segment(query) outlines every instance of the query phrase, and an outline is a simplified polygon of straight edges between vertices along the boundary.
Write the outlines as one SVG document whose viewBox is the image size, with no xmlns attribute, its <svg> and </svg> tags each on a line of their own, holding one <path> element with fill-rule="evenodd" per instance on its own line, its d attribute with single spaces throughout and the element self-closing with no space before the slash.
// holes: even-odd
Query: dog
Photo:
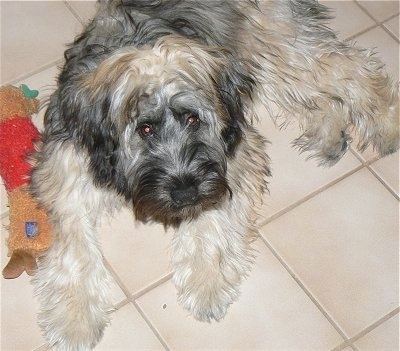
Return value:
<svg viewBox="0 0 400 351">
<path fill-rule="evenodd" d="M 238 298 L 241 283 L 250 271 L 254 258 L 252 244 L 258 235 L 256 221 L 271 172 L 264 139 L 256 130 L 254 121 L 272 117 L 280 126 L 297 120 L 303 133 L 292 143 L 301 151 L 305 151 L 321 165 L 332 166 L 346 153 L 355 132 L 358 138 L 358 149 L 363 150 L 371 144 L 382 157 L 399 148 L 398 87 L 388 76 L 381 62 L 371 52 L 340 41 L 327 25 L 331 15 L 327 8 L 313 0 L 242 1 L 220 0 L 104 0 L 99 3 L 97 14 L 65 53 L 65 63 L 59 75 L 57 89 L 49 99 L 42 141 L 35 156 L 30 190 L 48 213 L 55 236 L 53 245 L 41 259 L 33 282 L 41 305 L 39 323 L 50 345 L 62 350 L 91 350 L 97 344 L 110 320 L 111 304 L 108 297 L 110 279 L 95 232 L 102 218 L 123 206 L 131 207 L 137 221 L 160 222 L 175 229 L 172 245 L 173 281 L 177 288 L 179 303 L 199 321 L 222 320 L 229 306 Z M 255 106 L 262 104 L 270 116 L 258 116 Z"/>
</svg>

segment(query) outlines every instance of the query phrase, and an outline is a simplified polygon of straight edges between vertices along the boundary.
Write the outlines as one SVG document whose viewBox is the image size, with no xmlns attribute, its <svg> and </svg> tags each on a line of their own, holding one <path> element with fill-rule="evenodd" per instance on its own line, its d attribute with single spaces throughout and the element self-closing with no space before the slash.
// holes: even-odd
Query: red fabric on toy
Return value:
<svg viewBox="0 0 400 351">
<path fill-rule="evenodd" d="M 0 121 L 0 174 L 3 179 L 7 191 L 9 192 L 16 188 L 28 183 L 29 172 L 32 167 L 26 160 L 26 156 L 34 151 L 34 143 L 40 139 L 40 133 L 28 117 L 14 116 L 15 117 Z"/>
</svg>

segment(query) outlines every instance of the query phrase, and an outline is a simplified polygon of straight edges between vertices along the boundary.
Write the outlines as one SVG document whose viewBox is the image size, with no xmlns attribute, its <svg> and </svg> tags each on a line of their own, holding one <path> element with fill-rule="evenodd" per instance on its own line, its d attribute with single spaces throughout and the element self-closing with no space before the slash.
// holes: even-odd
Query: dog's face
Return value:
<svg viewBox="0 0 400 351">
<path fill-rule="evenodd" d="M 244 121 L 241 93 L 251 91 L 253 81 L 226 59 L 225 54 L 204 48 L 200 45 L 172 37 L 157 44 L 151 49 L 123 49 L 102 62 L 95 70 L 80 80 L 71 112 L 73 116 L 80 115 L 82 130 L 78 129 L 79 138 L 89 152 L 91 168 L 98 184 L 114 187 L 128 199 L 133 201 L 136 217 L 141 220 L 156 220 L 168 225 L 178 224 L 181 220 L 193 218 L 206 209 L 217 205 L 226 196 L 230 196 L 230 190 L 226 175 L 227 159 L 234 156 L 236 147 L 240 143 Z"/>
</svg>

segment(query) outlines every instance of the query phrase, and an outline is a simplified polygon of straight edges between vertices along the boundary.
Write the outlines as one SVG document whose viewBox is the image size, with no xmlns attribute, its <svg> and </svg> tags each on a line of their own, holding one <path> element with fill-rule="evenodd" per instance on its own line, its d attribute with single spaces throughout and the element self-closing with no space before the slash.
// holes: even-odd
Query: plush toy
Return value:
<svg viewBox="0 0 400 351">
<path fill-rule="evenodd" d="M 29 154 L 35 150 L 34 143 L 40 140 L 40 133 L 32 122 L 30 115 L 38 111 L 37 91 L 33 91 L 23 84 L 21 87 L 5 86 L 0 88 L 0 174 L 2 178 L 8 195 L 9 213 L 9 237 L 7 241 L 10 259 L 3 271 L 3 277 L 9 279 L 18 277 L 25 271 L 32 276 L 37 268 L 36 261 L 37 256 L 48 248 L 51 243 L 51 230 L 46 214 L 38 205 L 33 197 L 25 190 L 28 183 L 31 166 L 27 160 Z"/>
</svg>

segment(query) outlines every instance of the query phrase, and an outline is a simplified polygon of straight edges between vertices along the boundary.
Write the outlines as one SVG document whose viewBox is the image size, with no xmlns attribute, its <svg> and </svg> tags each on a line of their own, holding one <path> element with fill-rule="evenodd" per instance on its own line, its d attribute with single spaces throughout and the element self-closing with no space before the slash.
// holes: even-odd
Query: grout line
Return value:
<svg viewBox="0 0 400 351">
<path fill-rule="evenodd" d="M 125 299 L 113 306 L 115 310 L 113 312 L 120 310 L 122 308 L 130 303 L 131 303 L 131 299 L 130 298 L 126 298 L 128 299 Z"/>
<path fill-rule="evenodd" d="M 345 333 L 336 322 L 317 300 L 309 289 L 305 285 L 292 269 L 289 266 L 264 236 L 261 236 L 261 239 L 274 256 L 280 263 L 289 274 L 312 302 L 328 321 L 332 326 L 345 341 L 349 340 Z"/>
<path fill-rule="evenodd" d="M 367 168 L 373 175 L 396 199 L 396 200 L 400 201 L 400 197 L 392 187 L 388 184 L 386 182 L 372 167 L 370 163 L 369 165 L 366 166 L 366 170 Z"/>
<path fill-rule="evenodd" d="M 390 36 L 399 44 L 400 44 L 400 39 L 396 37 L 396 35 L 389 30 L 390 29 L 386 27 L 385 23 L 386 23 L 392 19 L 399 16 L 399 14 L 395 14 L 387 19 L 383 22 L 381 24 L 381 28 Z"/>
<path fill-rule="evenodd" d="M 368 334 L 383 324 L 387 321 L 392 318 L 398 314 L 400 309 L 398 306 L 396 309 L 390 312 L 378 320 L 374 323 L 367 327 L 363 330 L 351 338 L 347 340 L 331 351 L 337 351 L 341 350 L 345 347 L 349 346 L 360 339 Z"/>
<path fill-rule="evenodd" d="M 170 349 L 158 331 L 149 319 L 137 302 L 136 299 L 158 286 L 167 281 L 172 277 L 172 273 L 170 273 L 153 283 L 138 292 L 134 294 L 131 294 L 128 288 L 124 285 L 122 281 L 116 272 L 106 258 L 104 256 L 104 263 L 107 269 L 110 273 L 127 298 L 114 305 L 115 310 L 113 313 L 127 305 L 132 304 L 139 313 L 153 333 L 158 340 L 166 351 L 169 351 Z"/>
<path fill-rule="evenodd" d="M 150 284 L 144 288 L 131 295 L 133 300 L 135 300 L 141 297 L 152 290 L 163 284 L 168 281 L 172 278 L 172 272 L 171 272 L 167 274 L 154 282 Z"/>
<path fill-rule="evenodd" d="M 83 20 L 75 10 L 69 3 L 67 0 L 63 0 L 63 2 L 64 4 L 71 13 L 78 21 L 82 26 L 85 26 L 86 24 Z"/>
<path fill-rule="evenodd" d="M 132 303 L 141 316 L 154 334 L 158 340 L 162 345 L 166 351 L 170 351 L 170 348 L 167 343 L 163 338 L 162 336 L 156 328 L 151 322 L 149 318 L 147 316 L 144 311 L 136 301 L 132 301 Z"/>
<path fill-rule="evenodd" d="M 386 32 L 390 37 L 396 41 L 396 43 L 400 43 L 400 41 L 385 25 L 386 21 L 398 16 L 398 14 L 395 15 L 390 17 L 384 22 L 379 23 L 374 20 L 375 22 L 376 23 L 362 30 L 357 33 L 344 38 L 345 41 L 355 41 L 357 44 L 357 37 L 361 36 L 370 31 L 377 28 L 380 28 Z"/>
<path fill-rule="evenodd" d="M 128 299 L 130 299 L 132 296 L 129 290 L 124 284 L 116 272 L 106 258 L 103 256 L 104 265 L 111 275 L 119 287 Z"/>
<path fill-rule="evenodd" d="M 50 349 L 48 345 L 46 344 L 44 344 L 42 345 L 37 348 L 33 349 L 33 351 L 50 351 Z"/>
<path fill-rule="evenodd" d="M 374 29 L 379 27 L 379 25 L 375 23 L 375 24 L 372 25 L 362 30 L 355 34 L 353 34 L 345 38 L 344 37 L 344 41 L 353 41 L 357 42 L 357 40 L 355 40 L 357 37 L 362 35 Z"/>
<path fill-rule="evenodd" d="M 132 292 L 128 289 L 107 259 L 104 256 L 104 263 L 107 269 L 110 273 L 119 287 L 123 292 L 129 301 L 133 301 L 141 297 L 147 293 L 168 281 L 172 278 L 172 272 L 170 272 L 158 279 L 141 289 L 136 292 Z M 118 309 L 126 304 L 125 301 L 127 300 L 124 300 L 116 304 L 115 308 Z"/>
<path fill-rule="evenodd" d="M 354 345 L 350 343 L 349 344 L 346 340 L 346 342 L 344 342 L 339 345 L 335 348 L 330 351 L 341 351 L 348 347 L 349 347 L 354 351 L 359 351 L 357 347 Z"/>
<path fill-rule="evenodd" d="M 32 76 L 42 72 L 54 66 L 58 66 L 63 64 L 64 60 L 62 59 L 58 59 L 58 60 L 50 62 L 42 66 L 22 75 L 15 78 L 10 81 L 2 83 L 0 84 L 5 85 L 13 85 L 19 82 L 29 78 Z"/>
<path fill-rule="evenodd" d="M 352 35 L 351 38 L 361 35 L 372 29 L 376 27 L 380 27 L 382 29 L 391 37 L 398 43 L 400 43 L 400 40 L 387 28 L 386 28 L 384 24 L 388 21 L 398 16 L 399 16 L 399 12 L 397 12 L 381 21 L 377 19 L 371 14 L 370 14 L 368 10 L 362 6 L 362 4 L 358 2 L 360 1 L 355 1 L 356 5 L 369 17 L 374 21 L 376 25 L 371 27 L 370 28 L 359 33 L 355 35 Z"/>
<path fill-rule="evenodd" d="M 352 344 L 350 340 L 346 340 L 331 350 L 332 351 L 341 351 L 349 347 L 354 351 L 358 351 L 358 348 L 354 345 Z"/>
<path fill-rule="evenodd" d="M 378 25 L 380 25 L 389 20 L 393 18 L 398 15 L 399 15 L 399 11 L 398 10 L 395 14 L 388 16 L 390 17 L 385 18 L 381 21 L 377 19 L 362 5 L 360 1 L 356 0 L 358 1 L 355 1 L 356 5 L 367 15 Z"/>
<path fill-rule="evenodd" d="M 258 224 L 259 228 L 260 228 L 271 222 L 276 219 L 284 215 L 302 204 L 318 195 L 324 191 L 330 188 L 346 178 L 352 175 L 365 167 L 366 165 L 362 164 L 342 175 L 330 182 L 313 191 L 307 195 L 291 204 L 262 221 Z"/>
<path fill-rule="evenodd" d="M 357 150 L 353 148 L 353 147 L 352 145 L 349 149 L 350 153 L 356 158 L 364 165 L 366 165 L 368 161 L 362 157 L 362 154 L 356 151 Z"/>
</svg>

